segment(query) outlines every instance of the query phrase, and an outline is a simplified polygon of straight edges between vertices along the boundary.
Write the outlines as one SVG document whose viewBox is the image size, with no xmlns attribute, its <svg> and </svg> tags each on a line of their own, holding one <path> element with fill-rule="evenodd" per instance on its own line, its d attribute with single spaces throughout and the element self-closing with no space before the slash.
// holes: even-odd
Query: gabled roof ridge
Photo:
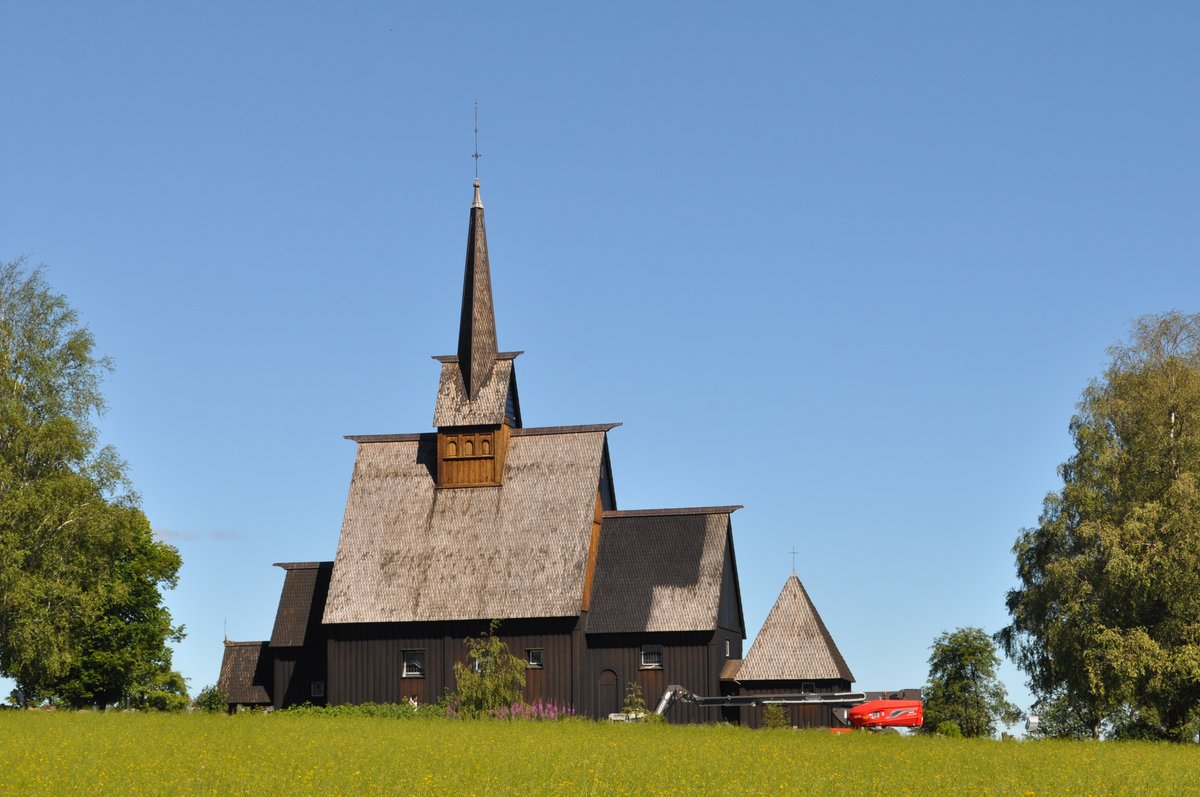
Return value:
<svg viewBox="0 0 1200 797">
<path fill-rule="evenodd" d="M 343 439 L 361 443 L 404 442 L 415 442 L 426 438 L 432 440 L 436 438 L 436 432 L 413 433 L 383 434 L 344 435 Z"/>
<path fill-rule="evenodd" d="M 607 510 L 602 513 L 604 518 L 632 517 L 667 516 L 678 515 L 697 515 L 730 514 L 744 507 L 740 505 L 667 508 L 624 510 Z"/>
<path fill-rule="evenodd" d="M 519 356 L 525 353 L 522 349 L 521 351 L 497 352 L 495 360 L 514 360 Z M 456 355 L 434 355 L 430 358 L 442 363 L 458 363 L 460 358 Z"/>
<path fill-rule="evenodd" d="M 515 437 L 557 434 L 563 434 L 597 432 L 606 432 L 623 425 L 620 421 L 598 424 L 563 426 L 537 427 L 524 427 L 511 429 L 510 434 Z M 424 439 L 435 439 L 436 432 L 416 433 L 344 435 L 343 439 L 361 443 L 414 442 Z"/>
<path fill-rule="evenodd" d="M 526 427 L 511 429 L 511 436 L 529 436 L 553 434 L 561 434 L 604 431 L 606 432 L 623 425 L 620 421 L 596 424 L 540 427 Z"/>
<path fill-rule="evenodd" d="M 252 646 L 263 646 L 269 644 L 269 640 L 253 641 L 239 641 L 225 640 L 223 644 L 227 647 Z"/>
<path fill-rule="evenodd" d="M 306 569 L 317 569 L 323 565 L 332 565 L 334 561 L 308 561 L 306 562 L 279 562 L 273 563 L 273 566 L 281 568 L 285 570 Z"/>
</svg>

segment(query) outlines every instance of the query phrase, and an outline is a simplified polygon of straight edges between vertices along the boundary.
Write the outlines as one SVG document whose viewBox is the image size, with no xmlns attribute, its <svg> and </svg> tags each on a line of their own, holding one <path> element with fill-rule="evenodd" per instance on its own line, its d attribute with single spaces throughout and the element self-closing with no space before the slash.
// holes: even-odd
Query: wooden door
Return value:
<svg viewBox="0 0 1200 797">
<path fill-rule="evenodd" d="M 600 719 L 606 719 L 609 714 L 619 712 L 621 707 L 617 685 L 618 681 L 616 673 L 611 670 L 603 670 L 600 674 L 597 686 L 597 701 L 598 715 Z"/>
</svg>

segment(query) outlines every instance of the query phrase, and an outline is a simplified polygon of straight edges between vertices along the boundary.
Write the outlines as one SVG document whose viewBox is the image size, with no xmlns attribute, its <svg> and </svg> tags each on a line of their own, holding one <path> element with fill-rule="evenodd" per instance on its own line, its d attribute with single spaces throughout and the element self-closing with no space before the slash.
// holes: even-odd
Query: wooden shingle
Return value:
<svg viewBox="0 0 1200 797">
<path fill-rule="evenodd" d="M 272 676 L 271 660 L 267 650 L 269 643 L 265 641 L 247 642 L 236 642 L 226 641 L 218 684 L 226 694 L 228 703 L 232 705 L 266 705 L 272 702 L 270 691 Z"/>
<path fill-rule="evenodd" d="M 796 575 L 792 573 L 757 636 L 737 675 L 738 682 L 760 681 L 841 679 L 850 682 L 855 681 L 852 674 L 801 582 Z"/>
<path fill-rule="evenodd" d="M 435 436 L 392 442 L 360 442 L 324 615 L 324 623 L 398 622 L 574 616 L 580 611 L 592 520 L 607 426 L 547 430 L 523 429 L 511 439 L 501 486 L 437 489 L 433 473 Z"/>
<path fill-rule="evenodd" d="M 286 574 L 270 642 L 270 647 L 297 647 L 316 644 L 324 638 L 320 626 L 333 566 L 333 562 L 290 562 L 275 564 L 285 570 Z"/>
<path fill-rule="evenodd" d="M 445 427 L 479 425 L 497 425 L 505 422 L 507 407 L 511 399 L 516 415 L 516 426 L 520 425 L 519 404 L 516 393 L 514 358 L 522 352 L 506 352 L 498 355 L 489 375 L 479 387 L 474 398 L 469 396 L 458 359 L 449 357 L 436 357 L 442 364 L 433 422 L 435 427 Z"/>
<path fill-rule="evenodd" d="M 711 631 L 717 627 L 723 576 L 732 553 L 729 515 L 737 506 L 619 511 L 604 512 L 587 628 L 589 633 L 623 633 L 689 631 Z"/>
</svg>

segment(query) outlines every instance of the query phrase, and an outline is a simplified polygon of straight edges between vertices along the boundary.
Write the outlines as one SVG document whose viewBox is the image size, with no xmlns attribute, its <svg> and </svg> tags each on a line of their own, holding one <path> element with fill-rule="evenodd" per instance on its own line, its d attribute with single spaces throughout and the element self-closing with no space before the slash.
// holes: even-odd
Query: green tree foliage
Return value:
<svg viewBox="0 0 1200 797">
<path fill-rule="evenodd" d="M 227 711 L 228 697 L 224 690 L 218 685 L 209 685 L 200 690 L 192 702 L 192 706 L 195 710 L 210 713 L 219 713 Z"/>
<path fill-rule="evenodd" d="M 1070 425 L 1076 451 L 1060 469 L 1064 487 L 1046 497 L 1038 527 L 1023 530 L 1014 547 L 1019 586 L 1008 593 L 1007 604 L 1013 622 L 996 636 L 1006 651 L 1028 675 L 1030 686 L 1055 719 L 1049 730 L 1073 736 L 1082 725 L 1093 738 L 1105 732 L 1181 740 L 1194 739 L 1200 727 L 1200 343 L 1200 316 L 1170 313 L 1137 319 L 1128 342 L 1111 347 L 1109 368 L 1086 388 Z"/>
<path fill-rule="evenodd" d="M 665 718 L 647 707 L 643 690 L 639 682 L 633 681 L 627 685 L 622 712 L 631 720 L 651 724 L 658 724 L 666 722 Z"/>
<path fill-rule="evenodd" d="M 965 737 L 989 737 L 995 734 L 998 722 L 1008 724 L 1018 721 L 1021 715 L 1019 709 L 1008 701 L 1006 691 L 996 675 L 1000 663 L 992 638 L 981 629 L 970 627 L 942 633 L 931 646 L 929 681 L 924 690 L 925 704 L 924 728 L 926 732 L 936 732 L 946 723 L 953 723 Z"/>
<path fill-rule="evenodd" d="M 170 672 L 171 653 L 166 643 L 183 635 L 161 603 L 160 587 L 174 587 L 181 561 L 175 548 L 157 541 L 124 474 L 124 465 L 110 447 L 99 448 L 93 420 L 106 408 L 99 384 L 111 363 L 93 354 L 93 339 L 63 296 L 52 292 L 40 269 L 27 269 L 23 260 L 0 265 L 0 672 L 15 679 L 23 703 L 52 698 L 77 706 L 104 706 L 132 696 L 135 688 L 161 687 Z"/>
<path fill-rule="evenodd" d="M 937 735 L 949 738 L 961 738 L 963 734 L 961 730 L 954 721 L 947 720 L 939 723 L 936 727 L 935 733 Z"/>
<path fill-rule="evenodd" d="M 640 717 L 645 715 L 648 711 L 641 685 L 637 681 L 632 681 L 627 684 L 622 712 L 626 715 Z"/>
<path fill-rule="evenodd" d="M 510 653 L 508 647 L 497 635 L 499 621 L 493 620 L 487 631 L 478 637 L 465 639 L 469 654 L 469 662 L 456 662 L 453 667 L 458 691 L 453 696 L 452 701 L 457 703 L 457 711 L 466 717 L 481 717 L 502 708 L 508 708 L 523 701 L 526 678 L 526 662 Z"/>
<path fill-rule="evenodd" d="M 787 710 L 782 705 L 776 704 L 772 704 L 765 707 L 762 712 L 762 727 L 766 729 L 789 729 L 789 719 Z"/>
</svg>

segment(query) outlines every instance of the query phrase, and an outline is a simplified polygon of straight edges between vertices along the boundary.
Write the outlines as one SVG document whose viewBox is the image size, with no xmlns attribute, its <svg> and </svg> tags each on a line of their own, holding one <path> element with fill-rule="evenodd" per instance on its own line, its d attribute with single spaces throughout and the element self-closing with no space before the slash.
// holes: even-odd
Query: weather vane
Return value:
<svg viewBox="0 0 1200 797">
<path fill-rule="evenodd" d="M 475 161 L 475 179 L 478 180 L 479 172 L 479 159 L 481 155 L 478 150 L 478 103 L 476 99 L 474 103 L 474 133 L 475 147 L 472 156 Z"/>
</svg>

